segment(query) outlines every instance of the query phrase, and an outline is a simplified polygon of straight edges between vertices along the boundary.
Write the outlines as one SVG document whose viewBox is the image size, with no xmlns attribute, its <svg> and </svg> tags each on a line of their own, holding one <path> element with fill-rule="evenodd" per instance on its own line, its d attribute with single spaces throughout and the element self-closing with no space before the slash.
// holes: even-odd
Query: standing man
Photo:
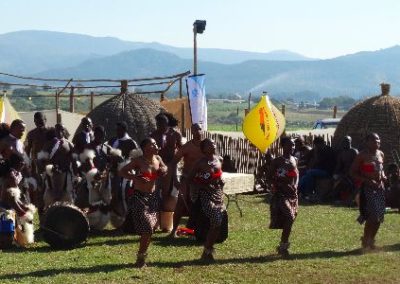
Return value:
<svg viewBox="0 0 400 284">
<path fill-rule="evenodd" d="M 131 160 L 131 155 L 132 150 L 139 149 L 138 144 L 129 135 L 127 131 L 129 126 L 124 122 L 116 122 L 116 137 L 114 137 L 108 141 L 108 145 L 116 149 L 120 150 L 122 158 L 119 161 L 119 157 L 115 156 L 112 159 L 110 171 L 111 189 L 112 194 L 111 207 L 111 223 L 117 228 L 121 228 L 126 231 L 130 229 L 129 223 L 130 219 L 126 218 L 128 214 L 128 207 L 126 195 L 128 190 L 131 186 L 130 180 L 124 178 L 118 174 L 119 167 L 124 164 L 123 161 L 128 164 Z"/>
<path fill-rule="evenodd" d="M 197 194 L 194 192 L 190 192 L 190 182 L 187 178 L 189 174 L 192 170 L 194 166 L 199 159 L 205 157 L 201 150 L 200 145 L 202 138 L 203 131 L 200 125 L 196 123 L 192 125 L 191 130 L 193 138 L 185 144 L 179 149 L 171 163 L 172 171 L 176 171 L 176 167 L 182 158 L 184 163 L 182 171 L 182 175 L 180 181 L 177 185 L 179 192 L 177 204 L 175 210 L 174 216 L 172 236 L 175 236 L 176 230 L 179 224 L 181 217 L 186 214 L 190 214 L 190 212 L 192 205 L 197 199 Z M 190 222 L 188 222 L 188 227 L 190 227 Z"/>
<path fill-rule="evenodd" d="M 89 117 L 85 117 L 83 118 L 82 118 L 80 126 L 82 126 L 83 130 L 79 133 L 75 134 L 74 138 L 73 138 L 72 142 L 74 145 L 74 149 L 75 151 L 78 155 L 83 152 L 83 151 L 90 142 L 93 141 L 93 131 L 92 133 L 93 124 L 90 118 Z"/>
<path fill-rule="evenodd" d="M 47 129 L 46 124 L 47 120 L 45 115 L 41 112 L 36 112 L 34 115 L 34 122 L 36 126 L 36 128 L 28 132 L 27 137 L 26 154 L 32 159 L 33 163 L 35 162 L 37 158 L 37 154 L 42 150 L 46 141 L 46 135 Z"/>
<path fill-rule="evenodd" d="M 102 125 L 98 125 L 94 127 L 94 139 L 87 147 L 87 149 L 91 149 L 95 152 L 95 156 L 93 160 L 94 166 L 95 167 L 101 172 L 102 172 L 106 169 L 108 162 L 108 156 L 110 153 L 112 149 L 110 146 L 105 143 L 105 130 L 103 126 Z"/>
<path fill-rule="evenodd" d="M 20 119 L 16 119 L 11 123 L 10 128 L 10 134 L 2 139 L 3 143 L 8 146 L 12 147 L 13 151 L 23 155 L 25 154 L 24 147 L 24 146 L 21 140 L 26 129 L 26 124 Z"/>
<path fill-rule="evenodd" d="M 132 139 L 129 135 L 127 131 L 128 129 L 126 122 L 117 122 L 116 125 L 116 137 L 114 137 L 110 140 L 108 141 L 108 145 L 109 145 L 114 148 L 117 149 L 121 150 L 122 155 L 125 159 L 129 158 L 130 152 L 135 149 L 139 149 L 138 145 L 135 140 Z"/>
<path fill-rule="evenodd" d="M 182 144 L 182 135 L 171 126 L 171 122 L 174 126 L 174 122 L 169 120 L 167 115 L 163 113 L 160 113 L 155 117 L 157 129 L 150 135 L 156 142 L 159 147 L 159 154 L 165 164 L 169 167 L 177 151 L 181 148 Z M 162 211 L 167 212 L 173 212 L 175 208 L 176 204 L 176 199 L 170 196 L 173 188 L 173 184 L 177 179 L 177 174 L 176 167 L 174 167 L 173 171 L 169 171 L 168 175 L 164 177 L 160 181 L 162 185 Z"/>
<path fill-rule="evenodd" d="M 176 152 L 182 145 L 182 138 L 181 134 L 170 126 L 168 118 L 165 114 L 160 113 L 155 117 L 157 129 L 150 135 L 154 139 L 155 139 L 160 149 L 159 154 L 163 160 L 166 164 L 170 163 L 173 159 Z"/>
<path fill-rule="evenodd" d="M 44 186 L 42 177 L 40 175 L 44 172 L 44 168 L 38 168 L 38 162 L 37 164 L 38 157 L 38 153 L 43 150 L 45 144 L 47 139 L 47 133 L 48 129 L 46 126 L 46 116 L 41 112 L 36 112 L 34 115 L 34 121 L 36 128 L 28 132 L 26 141 L 27 144 L 25 149 L 27 156 L 31 158 L 31 174 L 36 180 L 38 185 L 38 189 L 34 197 L 34 204 L 38 209 L 40 216 L 43 212 L 43 202 Z"/>
<path fill-rule="evenodd" d="M 49 129 L 47 136 L 47 142 L 43 149 L 42 160 L 41 162 L 46 165 L 46 189 L 44 195 L 44 204 L 46 208 L 57 201 L 73 202 L 73 183 L 71 169 L 72 155 L 73 145 L 65 137 L 66 130 L 62 124 L 56 124 L 54 128 Z"/>
</svg>

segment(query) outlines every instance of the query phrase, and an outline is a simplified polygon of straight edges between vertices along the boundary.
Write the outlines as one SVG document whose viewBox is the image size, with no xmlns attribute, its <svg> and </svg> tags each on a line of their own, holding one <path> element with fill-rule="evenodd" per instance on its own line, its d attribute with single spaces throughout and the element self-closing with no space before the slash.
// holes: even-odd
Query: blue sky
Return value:
<svg viewBox="0 0 400 284">
<path fill-rule="evenodd" d="M 48 30 L 87 34 L 97 36 L 111 36 L 130 41 L 157 42 L 184 47 L 191 47 L 193 38 L 192 25 L 195 19 L 207 19 L 206 32 L 198 37 L 198 47 L 222 48 L 263 52 L 281 49 L 285 49 L 297 52 L 310 57 L 321 58 L 329 58 L 365 50 L 375 50 L 400 44 L 400 34 L 398 30 L 400 26 L 400 1 L 390 0 L 375 1 L 371 0 L 337 0 L 333 1 L 315 0 L 210 0 L 194 1 L 162 0 L 156 1 L 143 0 L 0 0 L 0 34 L 20 30 Z"/>
</svg>

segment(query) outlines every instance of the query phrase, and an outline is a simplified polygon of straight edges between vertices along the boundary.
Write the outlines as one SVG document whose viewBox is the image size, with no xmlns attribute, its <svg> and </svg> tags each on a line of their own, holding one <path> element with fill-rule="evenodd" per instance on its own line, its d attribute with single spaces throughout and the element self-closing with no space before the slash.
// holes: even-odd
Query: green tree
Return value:
<svg viewBox="0 0 400 284">
<path fill-rule="evenodd" d="M 9 83 L 0 82 L 0 87 L 2 90 L 6 90 L 6 91 L 11 89 L 11 87 Z"/>
<path fill-rule="evenodd" d="M 12 96 L 17 97 L 27 97 L 36 96 L 37 94 L 36 90 L 29 88 L 16 88 L 18 89 L 14 89 L 12 93 Z"/>
<path fill-rule="evenodd" d="M 354 99 L 348 96 L 339 96 L 337 97 L 327 97 L 321 100 L 319 104 L 319 108 L 322 109 L 332 108 L 332 107 L 336 106 L 341 109 L 348 109 L 352 107 L 357 101 Z"/>
</svg>

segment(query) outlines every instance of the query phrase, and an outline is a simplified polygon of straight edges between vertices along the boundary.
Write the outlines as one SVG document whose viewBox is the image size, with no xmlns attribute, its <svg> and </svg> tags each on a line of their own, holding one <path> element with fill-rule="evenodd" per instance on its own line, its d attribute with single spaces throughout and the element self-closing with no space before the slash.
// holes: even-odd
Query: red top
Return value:
<svg viewBox="0 0 400 284">
<path fill-rule="evenodd" d="M 157 172 L 154 173 L 150 172 L 144 172 L 140 174 L 136 177 L 143 177 L 149 179 L 151 181 L 152 181 L 156 180 L 159 176 Z M 126 196 L 129 197 L 133 195 L 134 191 L 134 185 L 132 185 L 132 186 L 128 188 L 126 192 Z"/>
<path fill-rule="evenodd" d="M 158 173 L 156 172 L 152 173 L 154 172 L 144 172 L 139 175 L 137 176 L 139 177 L 143 177 L 149 179 L 151 181 L 153 181 L 157 179 L 158 177 Z"/>
<path fill-rule="evenodd" d="M 372 163 L 363 163 L 361 166 L 361 171 L 365 173 L 374 173 L 375 171 L 375 163 L 371 162 Z"/>
<path fill-rule="evenodd" d="M 297 172 L 293 169 L 291 170 L 290 170 L 286 173 L 287 177 L 297 177 Z"/>
<path fill-rule="evenodd" d="M 210 171 L 197 173 L 195 177 L 194 178 L 194 182 L 196 183 L 205 184 L 209 182 L 209 180 L 213 180 L 220 179 L 222 175 L 223 171 L 220 169 L 219 168 L 216 172 L 212 172 Z"/>
</svg>

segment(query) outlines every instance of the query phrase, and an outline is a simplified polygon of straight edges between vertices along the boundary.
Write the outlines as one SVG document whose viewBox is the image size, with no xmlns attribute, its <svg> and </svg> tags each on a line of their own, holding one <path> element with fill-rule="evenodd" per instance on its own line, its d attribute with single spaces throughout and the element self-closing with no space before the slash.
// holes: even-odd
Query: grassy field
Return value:
<svg viewBox="0 0 400 284">
<path fill-rule="evenodd" d="M 212 265 L 205 265 L 198 261 L 202 247 L 185 238 L 173 240 L 167 238 L 165 234 L 155 234 L 149 253 L 149 266 L 141 270 L 133 268 L 133 264 L 138 245 L 138 237 L 117 235 L 111 231 L 107 231 L 101 235 L 93 235 L 84 246 L 68 251 L 53 251 L 44 243 L 40 241 L 28 249 L 19 249 L 1 252 L 0 283 L 193 283 L 358 283 L 400 283 L 400 275 L 398 265 L 400 258 L 400 215 L 396 212 L 388 213 L 377 238 L 377 244 L 383 247 L 381 251 L 362 255 L 359 250 L 362 228 L 355 220 L 358 214 L 356 209 L 323 205 L 301 206 L 294 226 L 291 251 L 293 258 L 285 260 L 276 255 L 275 248 L 279 241 L 280 231 L 266 229 L 269 219 L 269 210 L 263 194 L 250 196 L 239 196 L 244 215 L 242 219 L 233 204 L 229 208 L 229 222 L 230 234 L 227 241 L 216 246 L 217 252 L 217 262 Z"/>
</svg>

